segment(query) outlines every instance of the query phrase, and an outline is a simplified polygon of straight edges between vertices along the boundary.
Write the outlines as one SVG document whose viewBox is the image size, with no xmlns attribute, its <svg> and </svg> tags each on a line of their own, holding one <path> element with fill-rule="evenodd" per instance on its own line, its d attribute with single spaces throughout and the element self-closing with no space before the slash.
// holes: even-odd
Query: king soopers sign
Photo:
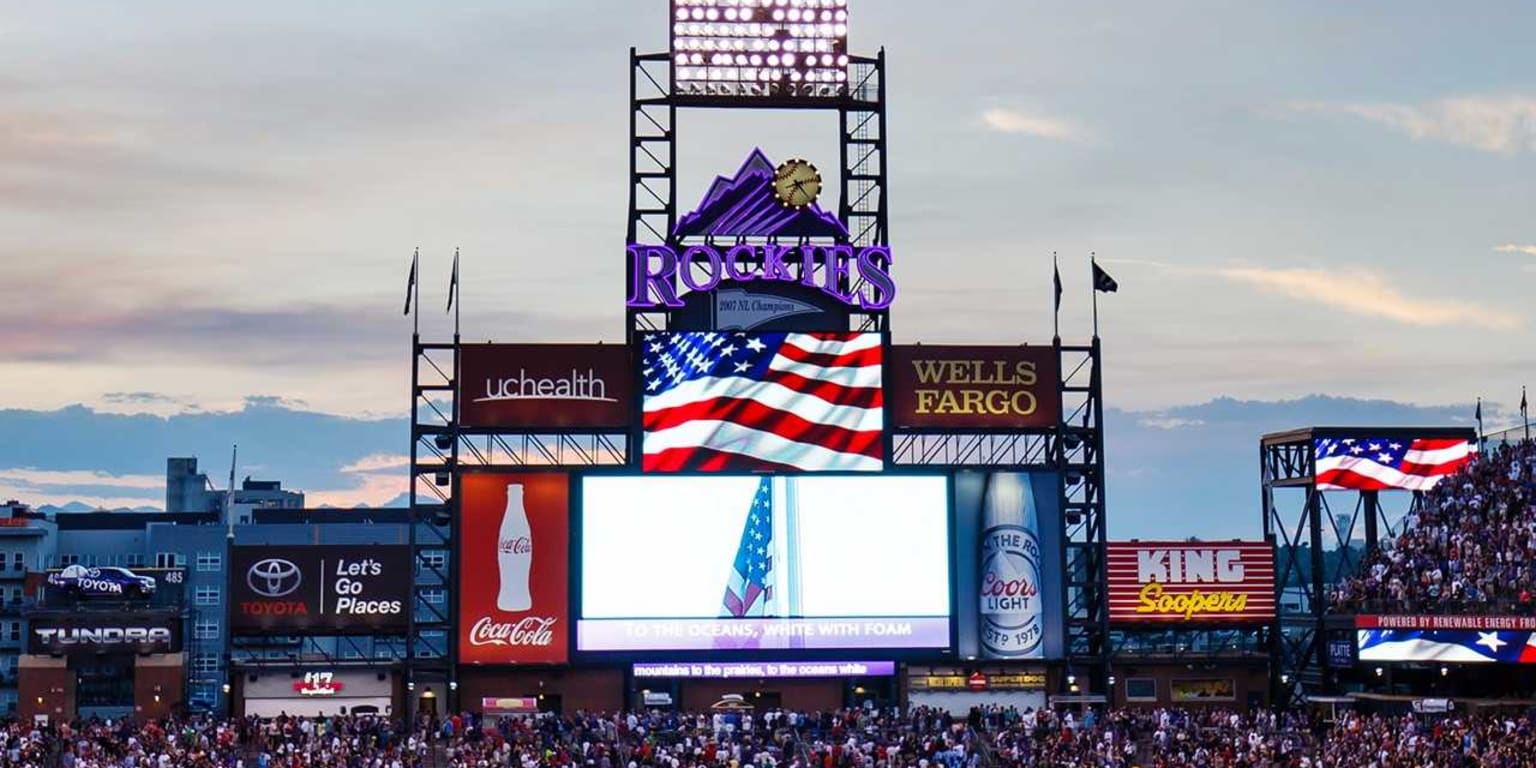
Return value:
<svg viewBox="0 0 1536 768">
<path fill-rule="evenodd" d="M 886 246 L 856 247 L 845 245 L 820 245 L 740 244 L 723 249 L 707 245 L 687 246 L 681 253 L 668 246 L 630 244 L 628 248 L 631 282 L 627 303 L 630 308 L 681 308 L 685 303 L 679 295 L 679 284 L 694 292 L 710 291 L 727 282 L 744 283 L 755 281 L 790 283 L 818 290 L 848 306 L 871 311 L 886 310 L 895 300 L 897 289 L 890 272 L 892 254 Z M 862 291 L 849 287 L 862 283 Z"/>
</svg>

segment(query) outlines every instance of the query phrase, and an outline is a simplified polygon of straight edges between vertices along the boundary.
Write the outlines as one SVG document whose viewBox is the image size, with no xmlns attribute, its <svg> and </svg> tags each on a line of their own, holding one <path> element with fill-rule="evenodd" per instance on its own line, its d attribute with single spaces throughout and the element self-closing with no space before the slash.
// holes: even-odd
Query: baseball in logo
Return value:
<svg viewBox="0 0 1536 768">
<path fill-rule="evenodd" d="M 519 663 L 564 663 L 568 657 L 568 476 L 541 474 L 469 474 L 463 478 L 462 506 L 464 532 L 460 539 L 462 571 L 460 594 L 463 627 L 459 641 L 461 660 L 467 663 L 498 664 Z"/>
</svg>

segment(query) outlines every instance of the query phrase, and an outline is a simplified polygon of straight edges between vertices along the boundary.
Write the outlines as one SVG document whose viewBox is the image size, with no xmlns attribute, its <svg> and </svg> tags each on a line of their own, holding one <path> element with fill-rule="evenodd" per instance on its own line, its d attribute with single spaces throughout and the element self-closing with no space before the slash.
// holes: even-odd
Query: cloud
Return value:
<svg viewBox="0 0 1536 768">
<path fill-rule="evenodd" d="M 1536 245 L 1526 244 L 1502 244 L 1495 247 L 1495 251 L 1501 253 L 1520 253 L 1533 256 L 1536 256 Z"/>
<path fill-rule="evenodd" d="M 1382 125 L 1417 140 L 1432 140 L 1487 152 L 1512 155 L 1524 152 L 1536 152 L 1536 97 L 1512 95 L 1499 97 L 1472 96 L 1448 98 L 1422 104 L 1301 102 L 1291 106 L 1294 111 L 1345 114 Z"/>
<path fill-rule="evenodd" d="M 341 467 L 339 471 L 343 473 L 367 473 L 393 469 L 403 469 L 409 466 L 409 456 L 402 454 L 386 454 L 381 453 L 365 456 Z"/>
<path fill-rule="evenodd" d="M 103 401 L 114 404 L 157 405 L 174 405 L 181 404 L 181 400 L 171 396 L 154 392 L 138 391 L 136 392 L 108 392 L 102 395 Z"/>
<path fill-rule="evenodd" d="M 1059 141 L 1081 141 L 1086 139 L 1086 134 L 1072 122 L 1061 118 L 1034 113 L 1030 113 L 1011 108 L 996 107 L 985 110 L 982 115 L 982 122 L 990 130 L 1005 134 L 1030 136 Z"/>
<path fill-rule="evenodd" d="M 356 481 L 349 487 L 331 490 L 305 490 L 305 503 L 307 507 L 331 506 L 348 508 L 363 505 L 376 507 L 384 505 L 409 491 L 408 478 L 402 473 L 388 475 L 380 474 L 352 474 Z"/>
<path fill-rule="evenodd" d="M 85 485 L 117 488 L 163 490 L 165 485 L 165 477 L 156 475 L 144 474 L 123 475 L 91 470 L 49 470 L 30 467 L 0 469 L 0 481 L 7 484 L 43 488 L 57 486 L 72 486 Z"/>
<path fill-rule="evenodd" d="M 1217 274 L 1230 280 L 1251 284 L 1270 292 L 1339 309 L 1351 314 L 1388 319 L 1409 325 L 1430 327 L 1451 326 L 1473 326 L 1496 330 L 1512 330 L 1522 325 L 1522 318 L 1514 314 L 1463 302 L 1415 298 L 1404 295 L 1380 274 L 1360 268 L 1325 269 L 1243 267 L 1218 269 Z"/>
</svg>

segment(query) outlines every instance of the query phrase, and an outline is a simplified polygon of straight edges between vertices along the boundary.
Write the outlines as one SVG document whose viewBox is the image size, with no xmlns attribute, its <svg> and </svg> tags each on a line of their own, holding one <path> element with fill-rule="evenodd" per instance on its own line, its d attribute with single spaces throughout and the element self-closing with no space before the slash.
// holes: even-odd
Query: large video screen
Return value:
<svg viewBox="0 0 1536 768">
<path fill-rule="evenodd" d="M 641 367 L 643 394 L 643 469 L 647 472 L 741 472 L 882 471 L 883 465 L 882 335 L 878 333 L 765 333 L 681 332 L 648 334 L 642 338 Z"/>
<path fill-rule="evenodd" d="M 1358 659 L 1362 662 L 1429 662 L 1530 664 L 1536 663 L 1536 632 L 1527 631 L 1475 630 L 1432 630 L 1358 629 L 1357 633 Z"/>
<path fill-rule="evenodd" d="M 647 651 L 789 649 L 945 648 L 950 645 L 949 485 L 946 477 L 875 476 L 757 477 L 586 477 L 581 484 L 581 591 L 577 647 L 578 651 Z"/>
<path fill-rule="evenodd" d="M 1444 478 L 1455 473 L 1470 462 L 1473 451 L 1472 441 L 1464 438 L 1405 438 L 1367 437 L 1353 438 L 1316 438 L 1315 443 L 1314 474 L 1318 490 L 1349 490 L 1370 491 L 1393 490 L 1425 491 L 1431 489 Z"/>
</svg>

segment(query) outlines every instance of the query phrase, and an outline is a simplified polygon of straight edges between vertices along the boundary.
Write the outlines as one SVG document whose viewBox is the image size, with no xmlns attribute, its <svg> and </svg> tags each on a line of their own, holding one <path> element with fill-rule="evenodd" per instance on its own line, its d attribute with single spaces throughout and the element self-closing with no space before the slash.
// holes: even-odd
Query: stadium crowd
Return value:
<svg viewBox="0 0 1536 768">
<path fill-rule="evenodd" d="M 993 708 L 961 718 L 918 707 L 910 712 L 858 710 L 810 714 L 784 712 L 719 714 L 636 713 L 480 721 L 468 714 L 408 728 L 375 718 L 186 719 L 147 723 L 92 721 L 55 727 L 14 722 L 0 728 L 0 766 L 7 768 L 623 768 L 1017 768 L 1031 765 L 1069 768 L 1323 768 L 1455 766 L 1508 768 L 1536 765 L 1536 729 L 1524 717 L 1451 715 L 1438 718 L 1350 714 L 1327 726 L 1294 714 L 1156 709 L 1074 713 Z"/>
<path fill-rule="evenodd" d="M 1393 539 L 1384 539 L 1381 548 L 1364 560 L 1356 577 L 1342 581 L 1330 596 L 1333 607 L 1351 611 L 1436 613 L 1497 610 L 1515 612 L 1529 612 L 1536 597 L 1536 443 L 1526 442 L 1494 447 L 1425 494 L 1423 506 L 1404 521 L 1402 532 Z"/>
</svg>

